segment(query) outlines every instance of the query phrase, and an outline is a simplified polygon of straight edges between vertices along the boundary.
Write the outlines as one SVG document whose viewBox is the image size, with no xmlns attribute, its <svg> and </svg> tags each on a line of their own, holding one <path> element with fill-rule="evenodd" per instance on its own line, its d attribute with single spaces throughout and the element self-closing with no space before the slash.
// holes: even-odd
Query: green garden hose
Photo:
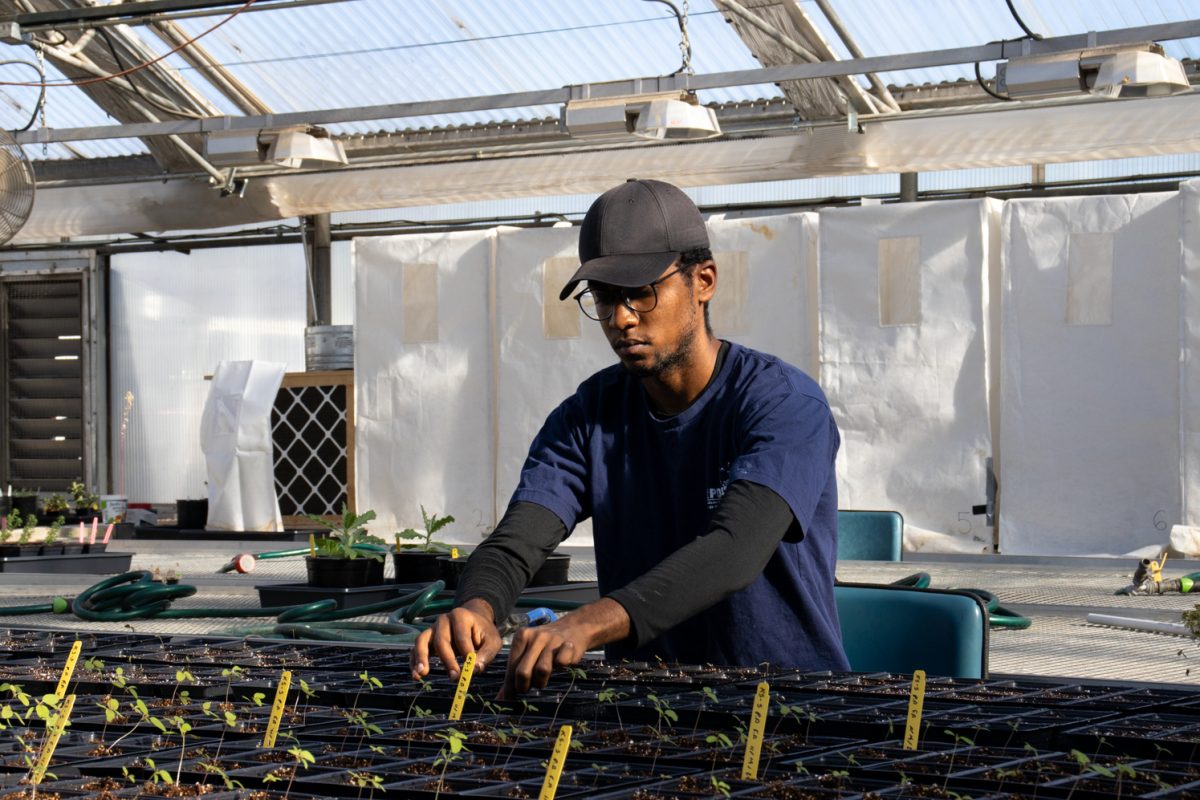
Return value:
<svg viewBox="0 0 1200 800">
<path fill-rule="evenodd" d="M 999 605 L 998 598 L 992 593 L 984 589 L 957 589 L 976 595 L 985 604 L 989 617 L 989 625 L 993 627 L 1021 630 L 1029 628 L 1032 623 L 1030 619 L 1009 610 Z M 919 572 L 895 581 L 890 585 L 910 587 L 921 589 L 930 587 L 931 579 L 929 573 Z"/>
<path fill-rule="evenodd" d="M 999 605 L 999 600 L 994 594 L 986 590 L 971 588 L 962 588 L 956 590 L 976 595 L 983 601 L 989 614 L 989 624 L 993 627 L 1021 630 L 1029 628 L 1033 622 L 1028 618 L 1015 613 Z"/>
<path fill-rule="evenodd" d="M 210 607 L 175 609 L 170 607 L 173 601 L 196 595 L 196 587 L 184 584 L 164 584 L 154 580 L 149 571 L 128 572 L 104 579 L 79 593 L 75 598 L 55 597 L 50 602 L 0 608 L 0 616 L 71 612 L 85 621 L 120 622 L 141 619 L 170 619 L 276 617 L 276 624 L 224 631 L 228 635 L 250 635 L 316 639 L 330 641 L 409 642 L 428 625 L 421 618 L 444 612 L 453 606 L 453 600 L 433 600 L 444 588 L 444 582 L 439 580 L 408 594 L 367 605 L 339 609 L 335 600 L 327 599 L 297 605 L 254 608 L 218 608 Z M 581 602 L 523 597 L 516 604 L 522 607 L 547 607 L 560 610 L 578 608 Z M 344 622 L 350 618 L 391 611 L 388 622 Z"/>
</svg>

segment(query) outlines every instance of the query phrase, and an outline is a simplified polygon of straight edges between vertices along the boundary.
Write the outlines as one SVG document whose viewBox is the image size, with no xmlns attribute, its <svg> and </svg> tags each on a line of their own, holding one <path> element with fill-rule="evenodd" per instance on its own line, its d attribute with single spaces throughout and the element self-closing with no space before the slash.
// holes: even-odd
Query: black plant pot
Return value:
<svg viewBox="0 0 1200 800">
<path fill-rule="evenodd" d="M 53 522 L 57 517 L 62 516 L 64 520 L 64 527 L 75 526 L 82 522 L 89 527 L 94 519 L 98 520 L 102 519 L 101 512 L 97 511 L 83 510 L 84 511 L 77 510 L 69 512 L 49 512 L 43 521 L 48 522 Z"/>
<path fill-rule="evenodd" d="M 436 560 L 439 566 L 441 579 L 445 582 L 445 588 L 451 590 L 456 589 L 460 578 L 465 570 L 468 560 L 468 556 L 461 556 L 454 558 L 450 556 L 443 555 L 437 557 Z"/>
<path fill-rule="evenodd" d="M 415 583 L 429 583 L 442 578 L 441 567 L 439 561 L 440 553 L 415 550 L 401 550 L 393 552 L 392 557 L 395 575 L 395 582 L 400 584 Z"/>
<path fill-rule="evenodd" d="M 203 499 L 177 499 L 177 527 L 182 530 L 204 530 L 207 524 L 208 508 L 208 498 Z"/>
<path fill-rule="evenodd" d="M 568 582 L 568 576 L 570 560 L 570 556 L 565 554 L 552 553 L 533 576 L 529 584 L 532 587 L 564 585 Z"/>
<path fill-rule="evenodd" d="M 346 559 L 328 556 L 306 556 L 306 565 L 309 585 L 326 588 L 346 588 L 377 585 L 383 584 L 383 562 L 375 559 L 363 557 L 351 559 Z"/>
<path fill-rule="evenodd" d="M 22 517 L 27 517 L 32 514 L 37 515 L 37 495 L 13 495 L 11 498 L 11 508 L 19 511 Z"/>
</svg>

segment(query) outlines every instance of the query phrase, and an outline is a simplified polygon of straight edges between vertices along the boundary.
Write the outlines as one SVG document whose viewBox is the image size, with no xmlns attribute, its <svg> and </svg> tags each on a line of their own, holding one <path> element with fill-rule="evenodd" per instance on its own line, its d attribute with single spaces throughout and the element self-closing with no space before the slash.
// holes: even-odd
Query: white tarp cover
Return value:
<svg viewBox="0 0 1200 800">
<path fill-rule="evenodd" d="M 216 369 L 201 419 L 200 438 L 207 468 L 208 504 L 207 529 L 241 531 L 282 531 L 282 523 L 275 486 L 271 414 L 285 371 L 285 365 L 277 362 L 251 361 L 220 362 Z"/>
<path fill-rule="evenodd" d="M 1183 283 L 1181 296 L 1183 321 L 1182 332 L 1183 338 L 1181 400 L 1182 441 L 1183 446 L 1181 522 L 1187 526 L 1200 527 L 1200 181 L 1192 181 L 1181 185 Z"/>
<path fill-rule="evenodd" d="M 125 457 L 126 481 L 126 493 L 132 502 L 171 503 L 178 499 L 205 498 L 205 464 L 199 437 L 201 414 L 210 387 L 204 376 L 213 374 L 218 362 L 229 360 L 260 360 L 286 363 L 289 372 L 304 370 L 305 288 L 305 260 L 301 245 L 289 245 L 192 250 L 190 254 L 174 252 L 112 255 L 109 287 L 111 368 L 110 421 L 113 452 L 118 452 L 125 392 L 135 396 L 126 431 Z"/>
<path fill-rule="evenodd" d="M 1150 544 L 1165 544 L 1172 524 L 1180 522 L 1180 360 L 1180 209 L 1178 193 L 1010 201 L 1003 213 L 1002 383 L 1000 467 L 1000 545 L 1005 554 L 1122 554 Z"/>
<path fill-rule="evenodd" d="M 584 317 L 574 301 L 558 301 L 558 292 L 577 267 L 578 228 L 500 229 L 492 234 L 405 236 L 355 241 L 358 506 L 377 510 L 383 528 L 393 524 L 419 524 L 418 505 L 455 515 L 460 520 L 447 537 L 470 543 L 496 523 L 508 504 L 530 444 L 548 414 L 588 376 L 616 361 L 597 323 Z M 718 264 L 718 289 L 711 316 L 715 334 L 773 353 L 806 369 L 813 358 L 811 270 L 815 232 L 814 215 L 794 215 L 711 222 L 710 239 Z M 404 294 L 422 264 L 437 264 L 437 303 Z M 412 318 L 417 311 L 437 319 L 436 330 L 412 331 Z M 590 526 L 585 524 L 573 534 L 573 545 L 590 542 Z M 407 341 L 417 334 L 430 338 L 437 340 Z M 495 302 L 489 317 L 489 291 Z M 494 281 L 487 278 L 494 262 Z"/>
<path fill-rule="evenodd" d="M 582 315 L 574 301 L 558 301 L 558 292 L 578 267 L 578 228 L 499 229 L 496 270 L 498 353 L 498 412 L 497 519 L 502 515 L 516 486 L 530 443 L 549 413 L 593 373 L 617 361 L 598 324 Z M 710 312 L 714 334 L 770 353 L 811 372 L 814 312 L 811 307 L 810 273 L 815 261 L 815 214 L 796 214 L 709 222 L 710 242 L 718 268 L 718 287 Z M 590 542 L 590 523 L 583 523 L 572 536 L 572 545 Z"/>
<path fill-rule="evenodd" d="M 995 224 L 998 203 L 986 200 L 892 205 L 823 211 L 820 216 L 820 382 L 828 396 L 841 431 L 842 445 L 837 464 L 841 509 L 898 509 L 910 525 L 950 537 L 954 549 L 991 550 L 992 536 L 983 516 L 973 515 L 973 506 L 986 502 L 986 459 L 991 455 L 986 340 L 989 275 L 994 257 L 989 227 Z"/>
<path fill-rule="evenodd" d="M 431 513 L 452 514 L 458 522 L 445 529 L 443 541 L 477 543 L 480 531 L 491 529 L 493 504 L 493 447 L 488 293 L 494 232 L 463 232 L 433 235 L 362 238 L 354 241 L 356 450 L 357 508 L 375 510 L 379 518 L 370 530 L 385 535 L 401 527 L 421 528 L 420 505 Z"/>
</svg>

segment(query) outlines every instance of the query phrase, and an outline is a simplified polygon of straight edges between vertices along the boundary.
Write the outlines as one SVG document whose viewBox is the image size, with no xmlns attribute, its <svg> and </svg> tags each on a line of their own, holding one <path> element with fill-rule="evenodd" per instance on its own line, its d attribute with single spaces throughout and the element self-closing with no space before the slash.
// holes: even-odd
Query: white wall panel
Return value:
<svg viewBox="0 0 1200 800">
<path fill-rule="evenodd" d="M 1004 267 L 1000 489 L 1001 547 L 1006 554 L 1121 554 L 1149 544 L 1164 544 L 1171 525 L 1180 521 L 1180 351 L 1180 207 L 1177 193 L 1011 201 L 1004 208 Z"/>
<path fill-rule="evenodd" d="M 991 455 L 986 340 L 991 238 L 997 207 L 995 201 L 955 201 L 828 210 L 820 214 L 820 381 L 829 398 L 843 438 L 838 460 L 839 502 L 843 509 L 899 509 L 908 524 L 957 538 L 965 548 L 990 549 L 991 531 L 971 507 L 985 501 L 986 459 Z"/>
<path fill-rule="evenodd" d="M 118 453 L 123 397 L 127 391 L 135 395 L 125 450 L 127 492 L 131 501 L 162 502 L 206 496 L 204 459 L 200 447 L 200 418 L 209 387 L 203 376 L 212 374 L 220 360 L 266 360 L 286 363 L 289 371 L 304 370 L 305 261 L 299 244 L 263 247 L 197 250 L 190 253 L 125 254 L 112 256 L 110 292 L 112 449 Z"/>
<path fill-rule="evenodd" d="M 386 534 L 402 526 L 421 527 L 420 505 L 430 512 L 453 515 L 458 522 L 446 530 L 445 540 L 473 543 L 494 524 L 492 410 L 488 296 L 494 232 L 459 233 L 365 238 L 354 242 L 356 450 L 358 509 L 375 509 L 379 521 L 371 529 Z"/>
<path fill-rule="evenodd" d="M 579 264 L 577 251 L 579 228 L 503 229 L 499 231 L 496 261 L 496 353 L 498 361 L 497 466 L 496 517 L 502 516 L 517 485 L 530 444 L 550 412 L 575 391 L 583 379 L 617 361 L 597 322 L 584 316 L 574 300 L 558 301 L 558 294 Z M 577 527 L 570 540 L 572 545 L 591 544 L 591 524 L 589 519 Z"/>
<path fill-rule="evenodd" d="M 1183 356 L 1181 360 L 1183 370 L 1181 387 L 1182 473 L 1181 524 L 1200 526 L 1200 180 L 1183 184 L 1180 194 L 1182 229 L 1183 289 L 1181 293 Z"/>
</svg>

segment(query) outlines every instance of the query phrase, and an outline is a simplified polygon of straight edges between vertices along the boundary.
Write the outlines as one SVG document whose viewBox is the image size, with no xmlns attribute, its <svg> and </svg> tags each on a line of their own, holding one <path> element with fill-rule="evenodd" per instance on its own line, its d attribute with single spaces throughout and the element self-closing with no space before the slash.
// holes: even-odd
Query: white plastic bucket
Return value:
<svg viewBox="0 0 1200 800">
<path fill-rule="evenodd" d="M 126 517 L 128 506 L 128 498 L 120 495 L 100 495 L 102 518 L 102 522 L 106 523 L 111 522 L 124 522 Z"/>
</svg>

